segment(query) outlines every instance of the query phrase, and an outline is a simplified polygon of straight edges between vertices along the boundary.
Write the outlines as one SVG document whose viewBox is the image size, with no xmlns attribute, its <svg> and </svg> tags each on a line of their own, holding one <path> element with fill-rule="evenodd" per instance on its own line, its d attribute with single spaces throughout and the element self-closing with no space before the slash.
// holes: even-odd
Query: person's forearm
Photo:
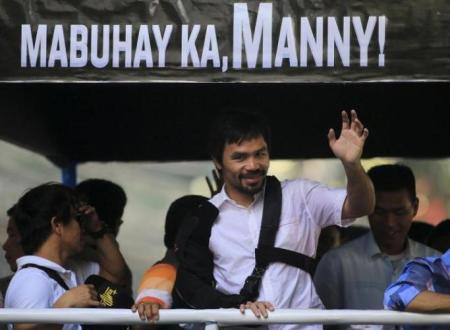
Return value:
<svg viewBox="0 0 450 330">
<path fill-rule="evenodd" d="M 353 218 L 363 216 L 370 214 L 373 212 L 375 204 L 375 194 L 373 184 L 361 165 L 360 161 L 353 163 L 343 163 L 344 168 L 347 178 L 347 196 L 342 213 L 342 219 Z"/>
<path fill-rule="evenodd" d="M 96 241 L 100 267 L 100 275 L 104 277 L 112 282 L 117 284 L 128 285 L 131 277 L 131 273 L 119 249 L 117 242 L 112 234 L 108 233 L 101 238 Z"/>
<path fill-rule="evenodd" d="M 176 268 L 174 265 L 167 263 L 157 263 L 151 267 L 144 273 L 138 288 L 138 295 L 136 299 L 136 304 L 144 301 L 156 303 L 165 308 L 170 308 L 172 301 L 171 295 L 176 278 Z"/>
<path fill-rule="evenodd" d="M 405 310 L 409 312 L 435 313 L 446 313 L 450 312 L 450 295 L 437 293 L 429 291 L 424 291 L 420 293 L 407 305 Z"/>
</svg>

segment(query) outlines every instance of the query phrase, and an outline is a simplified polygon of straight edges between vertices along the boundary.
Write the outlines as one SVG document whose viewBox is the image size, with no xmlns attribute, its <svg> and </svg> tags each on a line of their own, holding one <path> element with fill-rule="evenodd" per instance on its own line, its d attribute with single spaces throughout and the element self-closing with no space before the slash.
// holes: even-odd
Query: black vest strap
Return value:
<svg viewBox="0 0 450 330">
<path fill-rule="evenodd" d="M 259 294 L 259 289 L 263 275 L 270 263 L 277 262 L 281 262 L 301 269 L 310 274 L 314 263 L 314 259 L 297 252 L 274 247 L 277 232 L 279 227 L 281 215 L 282 196 L 281 185 L 277 178 L 273 176 L 267 176 L 264 195 L 264 204 L 261 227 L 257 249 L 255 251 L 255 267 L 250 276 L 248 276 L 240 293 L 247 301 L 255 301 Z"/>
<path fill-rule="evenodd" d="M 255 252 L 256 263 L 265 264 L 269 264 L 275 262 L 281 262 L 289 265 L 295 267 L 299 268 L 306 272 L 310 273 L 314 266 L 315 260 L 312 258 L 303 254 L 293 251 L 275 247 L 258 247 Z"/>
<path fill-rule="evenodd" d="M 60 286 L 66 290 L 69 290 L 69 288 L 65 282 L 58 273 L 58 272 L 52 269 L 42 266 L 30 263 L 31 264 L 26 264 L 21 267 L 21 269 L 30 267 L 37 268 L 43 271 L 51 278 L 57 282 Z"/>
<path fill-rule="evenodd" d="M 281 204 L 282 198 L 281 185 L 277 178 L 273 176 L 266 176 L 266 183 L 264 195 L 264 204 L 262 220 L 260 232 L 259 236 L 258 247 L 273 247 L 275 242 L 276 235 L 279 226 L 281 213 Z M 257 266 L 265 266 L 261 264 Z"/>
<path fill-rule="evenodd" d="M 272 176 L 267 176 L 266 179 L 264 195 L 264 205 L 260 232 L 258 244 L 258 248 L 263 247 L 273 247 L 275 242 L 276 234 L 278 230 L 280 220 L 282 199 L 281 186 L 278 180 Z M 269 264 L 261 258 L 255 260 L 255 267 L 252 272 L 247 278 L 240 292 L 240 295 L 244 296 L 246 300 L 253 301 L 257 298 L 262 277 Z"/>
</svg>

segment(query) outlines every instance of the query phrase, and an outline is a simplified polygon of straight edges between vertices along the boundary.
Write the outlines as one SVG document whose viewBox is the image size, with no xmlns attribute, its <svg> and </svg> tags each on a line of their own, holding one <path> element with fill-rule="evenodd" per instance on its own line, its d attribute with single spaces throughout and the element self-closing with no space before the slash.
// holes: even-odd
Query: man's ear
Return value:
<svg viewBox="0 0 450 330">
<path fill-rule="evenodd" d="M 414 217 L 416 216 L 418 211 L 419 205 L 419 198 L 416 197 L 413 203 L 414 213 Z"/>
<path fill-rule="evenodd" d="M 61 234 L 63 225 L 62 223 L 57 221 L 56 218 L 57 217 L 52 217 L 51 222 L 52 232 L 53 232 L 59 235 Z"/>
</svg>

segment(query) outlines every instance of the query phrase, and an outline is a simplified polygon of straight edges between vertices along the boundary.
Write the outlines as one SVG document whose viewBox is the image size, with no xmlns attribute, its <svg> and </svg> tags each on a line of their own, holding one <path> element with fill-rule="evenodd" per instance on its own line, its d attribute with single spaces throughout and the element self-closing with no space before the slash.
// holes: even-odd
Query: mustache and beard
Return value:
<svg viewBox="0 0 450 330">
<path fill-rule="evenodd" d="M 250 195 L 253 195 L 259 192 L 263 189 L 265 181 L 265 178 L 267 174 L 267 170 L 265 169 L 262 169 L 253 171 L 248 171 L 245 173 L 239 174 L 238 179 L 239 177 L 239 183 L 240 183 L 236 188 L 243 193 Z M 246 184 L 244 183 L 246 179 L 253 180 L 261 179 L 254 183 Z"/>
</svg>

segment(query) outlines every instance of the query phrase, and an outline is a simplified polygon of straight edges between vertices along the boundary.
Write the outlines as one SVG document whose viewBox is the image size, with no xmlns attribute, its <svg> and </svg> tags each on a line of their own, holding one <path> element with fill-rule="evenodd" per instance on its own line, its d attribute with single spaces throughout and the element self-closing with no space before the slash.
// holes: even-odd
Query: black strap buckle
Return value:
<svg viewBox="0 0 450 330">
<path fill-rule="evenodd" d="M 244 296 L 247 301 L 252 301 L 256 300 L 256 299 L 259 294 L 259 289 L 261 281 L 266 269 L 266 267 L 255 267 L 251 275 L 247 277 L 247 278 L 243 287 L 240 292 L 240 295 Z"/>
<path fill-rule="evenodd" d="M 256 266 L 253 271 L 251 275 L 253 277 L 257 277 L 255 278 L 261 279 L 265 272 L 267 268 L 267 267 Z"/>
</svg>

